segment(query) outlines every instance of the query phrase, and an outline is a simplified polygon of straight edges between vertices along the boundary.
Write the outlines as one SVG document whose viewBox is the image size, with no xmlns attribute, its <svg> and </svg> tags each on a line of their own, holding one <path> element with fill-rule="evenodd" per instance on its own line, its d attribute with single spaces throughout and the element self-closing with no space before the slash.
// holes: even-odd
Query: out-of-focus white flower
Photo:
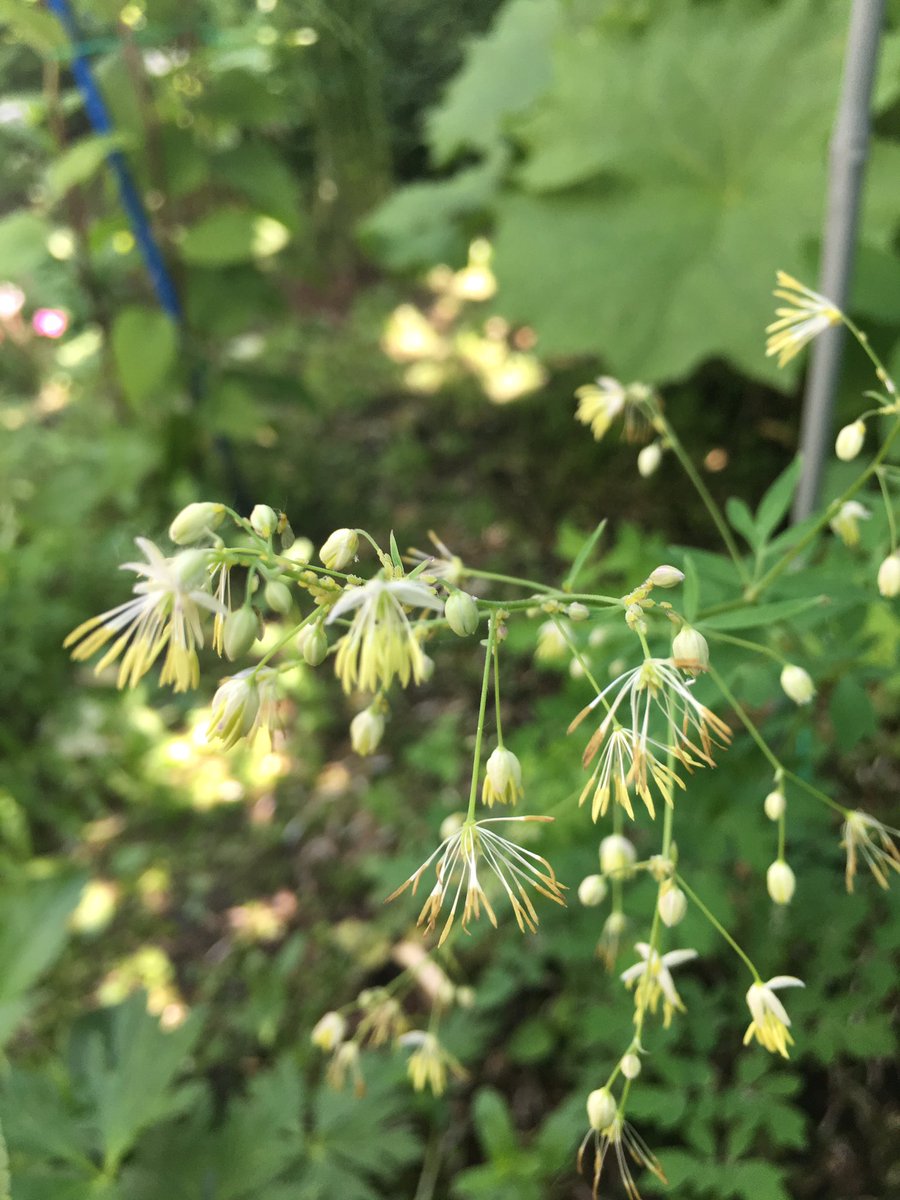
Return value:
<svg viewBox="0 0 900 1200">
<path fill-rule="evenodd" d="M 634 946 L 643 960 L 628 968 L 619 976 L 628 988 L 636 984 L 635 1003 L 638 1010 L 648 1009 L 652 1013 L 656 1012 L 660 999 L 663 999 L 664 1026 L 669 1027 L 674 1010 L 684 1011 L 684 1006 L 674 984 L 670 969 L 697 958 L 697 951 L 692 949 L 673 950 L 663 955 L 646 943 L 640 942 Z"/>
<path fill-rule="evenodd" d="M 778 366 L 783 367 L 809 342 L 825 329 L 842 321 L 842 313 L 829 299 L 807 287 L 785 272 L 777 271 L 778 288 L 774 292 L 775 296 L 786 301 L 790 307 L 776 308 L 776 321 L 767 326 L 766 356 L 778 355 Z"/>
<path fill-rule="evenodd" d="M 870 519 L 872 513 L 856 500 L 851 500 L 844 503 L 829 523 L 832 530 L 842 541 L 845 545 L 852 548 L 860 543 L 859 521 Z"/>
<path fill-rule="evenodd" d="M 788 1031 L 791 1021 L 782 1003 L 775 994 L 776 989 L 805 986 L 801 980 L 790 976 L 777 976 L 764 983 L 754 983 L 747 992 L 746 999 L 753 1019 L 743 1039 L 745 1045 L 755 1038 L 767 1050 L 788 1059 L 788 1046 L 794 1043 Z"/>
</svg>

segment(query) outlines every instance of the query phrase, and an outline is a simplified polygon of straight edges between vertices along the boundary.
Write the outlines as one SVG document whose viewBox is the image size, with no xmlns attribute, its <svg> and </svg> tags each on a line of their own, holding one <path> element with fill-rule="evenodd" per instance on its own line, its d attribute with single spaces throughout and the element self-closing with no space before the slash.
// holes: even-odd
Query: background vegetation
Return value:
<svg viewBox="0 0 900 1200">
<path fill-rule="evenodd" d="M 469 1073 L 439 1101 L 410 1093 L 402 1054 L 367 1055 L 365 1097 L 330 1089 L 308 1034 L 319 1014 L 396 975 L 413 910 L 381 901 L 414 866 L 465 788 L 480 663 L 471 643 L 441 647 L 434 681 L 400 700 L 379 755 L 364 761 L 349 754 L 349 705 L 327 673 L 297 674 L 284 705 L 284 742 L 223 756 L 194 736 L 222 665 L 211 658 L 199 699 L 142 689 L 124 696 L 67 661 L 60 642 L 78 621 L 119 601 L 133 534 L 160 537 L 175 511 L 194 498 L 279 506 L 316 546 L 336 526 L 361 525 L 423 547 L 430 527 L 470 563 L 557 580 L 596 521 L 609 517 L 595 580 L 621 592 L 687 544 L 704 585 L 718 582 L 705 519 L 668 457 L 649 481 L 635 475 L 633 448 L 591 442 L 572 420 L 572 389 L 601 371 L 655 383 L 715 495 L 756 504 L 797 446 L 796 372 L 777 375 L 761 351 L 776 266 L 814 280 L 828 138 L 839 83 L 846 3 L 604 0 L 463 0 L 439 7 L 420 0 L 219 0 L 76 3 L 81 35 L 113 118 L 114 134 L 96 136 L 70 74 L 71 45 L 42 5 L 1 0 L 0 276 L 25 292 L 24 310 L 0 325 L 0 634 L 5 685 L 0 703 L 0 1034 L 7 1053 L 0 1102 L 16 1200 L 332 1200 L 392 1196 L 540 1200 L 589 1194 L 573 1173 L 586 1092 L 604 1078 L 631 1024 L 631 1001 L 593 956 L 601 924 L 594 909 L 548 913 L 533 939 L 478 929 L 443 968 L 477 992 L 473 1010 L 449 1013 L 443 1037 Z M 793 1007 L 798 1045 L 789 1065 L 735 1049 L 745 1019 L 742 975 L 694 912 L 682 927 L 703 963 L 681 987 L 689 1012 L 654 1040 L 633 1110 L 680 1198 L 883 1200 L 900 1188 L 890 1081 L 897 905 L 867 883 L 844 896 L 837 829 L 798 797 L 789 826 L 799 893 L 790 909 L 773 911 L 763 887 L 774 836 L 760 809 L 772 772 L 747 740 L 737 740 L 720 771 L 698 774 L 679 813 L 678 842 L 698 888 L 757 958 L 807 980 Z M 715 660 L 793 766 L 843 802 L 896 822 L 899 620 L 871 585 L 885 539 L 884 515 L 874 515 L 856 552 L 829 543 L 795 588 L 830 599 L 792 625 L 753 631 L 813 670 L 820 690 L 812 719 L 780 697 L 776 669 L 723 648 Z M 521 639 L 508 689 L 507 739 L 522 759 L 528 793 L 557 818 L 546 851 L 570 885 L 595 868 L 595 845 L 573 800 L 582 783 L 578 751 L 562 735 L 585 690 Z M 886 32 L 853 313 L 891 358 L 899 333 L 900 10 Z M 123 149 L 178 287 L 183 323 L 161 312 L 104 160 Z M 442 262 L 458 271 L 475 236 L 491 238 L 498 294 L 442 310 L 425 274 Z M 384 333 L 399 305 L 416 305 L 436 341 L 431 359 Z M 30 323 L 38 308 L 64 309 L 69 326 L 61 338 L 39 336 Z M 855 416 L 867 365 L 850 356 L 842 405 Z M 623 647 L 611 636 L 596 657 L 602 671 Z M 429 997 L 414 990 L 408 1007 L 422 1019 Z M 826 487 L 834 495 L 848 476 L 834 466 Z"/>
</svg>

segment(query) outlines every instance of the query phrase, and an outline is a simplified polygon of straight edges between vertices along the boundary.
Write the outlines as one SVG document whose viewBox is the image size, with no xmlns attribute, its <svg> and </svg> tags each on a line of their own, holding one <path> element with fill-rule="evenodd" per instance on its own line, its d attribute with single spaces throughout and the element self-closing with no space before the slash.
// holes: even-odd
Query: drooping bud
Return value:
<svg viewBox="0 0 900 1200">
<path fill-rule="evenodd" d="M 642 448 L 637 457 L 637 468 L 640 475 L 644 478 L 648 478 L 654 474 L 658 468 L 662 459 L 662 448 L 659 442 L 653 442 Z"/>
<path fill-rule="evenodd" d="M 504 747 L 497 747 L 490 755 L 486 764 L 482 795 L 483 802 L 490 807 L 495 803 L 514 804 L 523 794 L 521 765 L 515 754 Z"/>
<path fill-rule="evenodd" d="M 878 589 L 881 595 L 886 598 L 893 598 L 900 594 L 900 554 L 895 552 L 884 559 L 879 568 L 877 579 Z"/>
<path fill-rule="evenodd" d="M 765 797 L 764 804 L 764 811 L 766 816 L 772 821 L 778 821 L 783 815 L 786 809 L 786 799 L 784 793 L 780 788 L 776 788 Z"/>
<path fill-rule="evenodd" d="M 837 436 L 835 446 L 835 452 L 838 458 L 843 461 L 851 461 L 857 457 L 864 444 L 866 429 L 865 423 L 861 419 L 842 427 Z"/>
<path fill-rule="evenodd" d="M 632 843 L 622 835 L 614 834 L 602 839 L 599 849 L 599 854 L 601 869 L 604 874 L 617 874 L 626 872 L 636 862 L 636 850 Z"/>
<path fill-rule="evenodd" d="M 604 1087 L 593 1091 L 589 1094 L 586 1105 L 588 1118 L 591 1128 L 599 1132 L 609 1127 L 616 1118 L 618 1109 L 616 1102 L 609 1089 Z"/>
<path fill-rule="evenodd" d="M 603 903 L 608 891 L 606 880 L 600 874 L 593 874 L 584 878 L 578 886 L 577 895 L 581 904 L 586 907 L 596 907 Z"/>
<path fill-rule="evenodd" d="M 230 612 L 224 621 L 223 636 L 223 644 L 226 656 L 232 661 L 242 657 L 249 651 L 259 634 L 259 620 L 254 610 L 248 606 Z"/>
<path fill-rule="evenodd" d="M 203 502 L 188 504 L 173 520 L 169 528 L 169 538 L 178 545 L 188 545 L 196 541 L 220 525 L 224 517 L 224 507 L 221 503 Z"/>
<path fill-rule="evenodd" d="M 673 927 L 682 921 L 687 911 L 687 899 L 683 891 L 673 882 L 669 881 L 661 888 L 657 905 L 660 918 L 667 927 Z"/>
<path fill-rule="evenodd" d="M 253 729 L 260 706 L 260 698 L 258 689 L 249 669 L 225 680 L 216 691 L 211 704 L 211 715 L 207 736 L 221 741 L 226 749 L 230 749 Z"/>
<path fill-rule="evenodd" d="M 346 1020 L 341 1014 L 335 1011 L 331 1011 L 324 1014 L 315 1025 L 310 1036 L 312 1044 L 327 1053 L 331 1052 L 343 1041 L 346 1031 Z"/>
<path fill-rule="evenodd" d="M 842 541 L 845 545 L 852 548 L 860 543 L 859 521 L 871 518 L 871 512 L 863 505 L 857 501 L 851 500 L 843 503 L 837 513 L 829 522 L 831 529 Z"/>
<path fill-rule="evenodd" d="M 445 600 L 444 613 L 450 628 L 457 636 L 464 637 L 474 634 L 479 624 L 479 615 L 475 599 L 467 593 L 460 591 L 455 591 Z"/>
<path fill-rule="evenodd" d="M 576 622 L 587 620 L 590 615 L 590 610 L 582 602 L 571 602 L 566 611 L 570 619 Z"/>
<path fill-rule="evenodd" d="M 282 580 L 269 580 L 266 585 L 264 595 L 268 607 L 275 612 L 282 614 L 286 614 L 291 611 L 293 603 L 290 588 Z"/>
<path fill-rule="evenodd" d="M 332 533 L 323 544 L 319 551 L 319 556 L 323 564 L 330 570 L 340 571 L 355 559 L 358 550 L 359 538 L 355 530 L 347 528 L 340 528 Z"/>
<path fill-rule="evenodd" d="M 375 712 L 371 706 L 356 714 L 351 722 L 350 729 L 351 744 L 354 752 L 362 756 L 371 755 L 377 748 L 383 736 L 385 725 L 385 717 L 379 712 Z"/>
<path fill-rule="evenodd" d="M 328 647 L 328 638 L 320 621 L 315 623 L 303 626 L 298 635 L 296 641 L 297 647 L 306 663 L 314 667 L 320 665 L 327 655 Z"/>
<path fill-rule="evenodd" d="M 641 1062 L 639 1056 L 633 1052 L 629 1052 L 624 1055 L 620 1061 L 620 1068 L 624 1077 L 630 1080 L 637 1078 L 641 1072 Z"/>
<path fill-rule="evenodd" d="M 696 675 L 708 669 L 709 663 L 709 650 L 707 641 L 703 635 L 688 625 L 684 625 L 674 638 L 672 645 L 672 656 L 675 666 L 692 675 Z"/>
<path fill-rule="evenodd" d="M 683 582 L 685 577 L 683 572 L 672 565 L 664 564 L 655 569 L 648 577 L 648 582 L 656 587 L 669 588 L 674 587 Z"/>
<path fill-rule="evenodd" d="M 253 509 L 250 516 L 250 523 L 254 531 L 261 537 L 268 538 L 276 532 L 279 522 L 278 515 L 269 505 L 257 504 Z"/>
<path fill-rule="evenodd" d="M 774 903 L 784 906 L 790 902 L 794 894 L 796 882 L 794 873 L 788 864 L 782 859 L 778 859 L 771 864 L 767 871 L 767 890 Z"/>
<path fill-rule="evenodd" d="M 464 814 L 460 812 L 456 812 L 450 814 L 443 819 L 439 828 L 439 836 L 442 841 L 453 837 L 461 828 L 465 820 Z"/>
<path fill-rule="evenodd" d="M 792 664 L 787 664 L 782 670 L 780 678 L 781 686 L 786 695 L 798 705 L 803 705 L 809 703 L 817 692 L 810 676 L 802 667 Z"/>
</svg>

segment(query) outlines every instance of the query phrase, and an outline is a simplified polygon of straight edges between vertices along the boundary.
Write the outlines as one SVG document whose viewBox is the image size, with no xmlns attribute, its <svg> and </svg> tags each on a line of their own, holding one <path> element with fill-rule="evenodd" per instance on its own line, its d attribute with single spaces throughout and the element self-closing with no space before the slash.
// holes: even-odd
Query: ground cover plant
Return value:
<svg viewBox="0 0 900 1200">
<path fill-rule="evenodd" d="M 91 131 L 56 18 L 33 4 L 0 6 L 9 89 L 0 111 L 6 163 L 0 233 L 3 506 L 0 575 L 4 637 L 0 1032 L 6 1052 L 0 1102 L 14 1200 L 36 1197 L 536 1197 L 887 1197 L 897 1185 L 889 1063 L 895 1048 L 897 651 L 895 198 L 896 34 L 886 32 L 857 287 L 846 313 L 793 277 L 813 278 L 826 143 L 844 41 L 841 5 L 560 5 L 524 0 L 438 16 L 426 5 L 267 3 L 209 4 L 188 28 L 172 4 L 73 6 L 115 130 Z M 800 471 L 793 392 L 806 343 L 839 326 L 855 337 L 820 509 L 798 526 L 788 518 Z M 105 160 L 119 147 L 136 179 L 178 298 L 178 312 L 161 312 Z"/>
</svg>

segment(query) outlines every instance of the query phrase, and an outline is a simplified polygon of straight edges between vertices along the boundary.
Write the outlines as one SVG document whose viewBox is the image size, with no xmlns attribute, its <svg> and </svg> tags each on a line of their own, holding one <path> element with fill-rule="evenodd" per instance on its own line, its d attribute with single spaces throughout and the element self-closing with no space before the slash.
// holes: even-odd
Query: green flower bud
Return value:
<svg viewBox="0 0 900 1200">
<path fill-rule="evenodd" d="M 629 1052 L 624 1055 L 620 1061 L 620 1068 L 624 1077 L 629 1080 L 633 1080 L 639 1076 L 641 1072 L 641 1062 L 639 1056 L 633 1052 Z"/>
<path fill-rule="evenodd" d="M 599 853 L 601 869 L 604 874 L 623 874 L 636 862 L 636 851 L 632 843 L 622 835 L 613 834 L 603 838 L 600 844 Z"/>
<path fill-rule="evenodd" d="M 268 538 L 277 530 L 279 522 L 278 516 L 271 506 L 259 504 L 253 508 L 250 517 L 250 523 L 254 531 L 261 537 Z"/>
<path fill-rule="evenodd" d="M 445 603 L 445 614 L 449 627 L 457 636 L 464 637 L 473 635 L 479 625 L 479 615 L 476 602 L 472 596 L 462 591 L 453 591 Z"/>
<path fill-rule="evenodd" d="M 656 587 L 669 588 L 676 586 L 684 580 L 684 574 L 681 570 L 671 565 L 665 564 L 658 567 L 652 572 L 648 578 L 648 582 Z"/>
<path fill-rule="evenodd" d="M 607 894 L 607 883 L 601 875 L 593 874 L 584 878 L 578 886 L 577 895 L 581 904 L 586 907 L 595 907 L 600 905 L 604 900 Z"/>
<path fill-rule="evenodd" d="M 878 589 L 881 595 L 886 598 L 893 598 L 900 594 L 900 555 L 895 552 L 884 559 L 879 568 L 877 578 Z"/>
<path fill-rule="evenodd" d="M 784 860 L 780 859 L 772 863 L 767 870 L 767 889 L 771 898 L 776 904 L 785 905 L 791 901 L 795 890 L 796 882 L 794 872 Z"/>
<path fill-rule="evenodd" d="M 245 607 L 231 612 L 225 620 L 223 632 L 223 643 L 226 656 L 232 661 L 244 656 L 248 652 L 259 635 L 259 621 L 254 609 Z"/>
<path fill-rule="evenodd" d="M 589 1123 L 592 1129 L 599 1132 L 609 1127 L 616 1118 L 618 1109 L 616 1102 L 609 1089 L 604 1087 L 593 1091 L 589 1094 L 586 1106 Z"/>
<path fill-rule="evenodd" d="M 673 927 L 682 921 L 687 911 L 687 900 L 683 891 L 674 882 L 670 881 L 662 886 L 659 896 L 657 906 L 660 918 L 667 927 Z"/>
<path fill-rule="evenodd" d="M 320 665 L 327 655 L 328 647 L 328 639 L 322 626 L 319 622 L 303 627 L 297 637 L 297 647 L 307 665 L 314 667 Z"/>
<path fill-rule="evenodd" d="M 839 432 L 836 439 L 835 448 L 836 456 L 843 461 L 851 461 L 857 457 L 864 444 L 866 429 L 865 423 L 860 419 L 843 427 Z"/>
<path fill-rule="evenodd" d="M 220 503 L 190 503 L 175 517 L 169 528 L 169 538 L 178 545 L 188 545 L 196 541 L 220 525 L 224 517 L 224 506 Z"/>
<path fill-rule="evenodd" d="M 708 669 L 709 663 L 709 649 L 707 641 L 701 633 L 686 624 L 673 639 L 672 648 L 672 656 L 675 666 L 689 674 L 695 675 Z"/>
<path fill-rule="evenodd" d="M 784 793 L 780 788 L 776 788 L 765 797 L 764 804 L 764 811 L 766 816 L 772 821 L 778 821 L 784 814 L 786 807 L 786 799 Z"/>
<path fill-rule="evenodd" d="M 376 750 L 382 738 L 385 726 L 385 717 L 380 713 L 374 712 L 371 706 L 357 714 L 353 719 L 350 726 L 351 745 L 354 751 L 361 756 L 368 756 Z"/>
<path fill-rule="evenodd" d="M 815 685 L 808 673 L 800 666 L 789 664 L 783 668 L 780 678 L 781 686 L 786 695 L 798 705 L 808 704 L 816 693 Z"/>
<path fill-rule="evenodd" d="M 264 592 L 266 603 L 272 611 L 283 614 L 290 612 L 292 607 L 292 597 L 290 589 L 285 583 L 279 580 L 272 580 L 267 582 Z"/>
</svg>

